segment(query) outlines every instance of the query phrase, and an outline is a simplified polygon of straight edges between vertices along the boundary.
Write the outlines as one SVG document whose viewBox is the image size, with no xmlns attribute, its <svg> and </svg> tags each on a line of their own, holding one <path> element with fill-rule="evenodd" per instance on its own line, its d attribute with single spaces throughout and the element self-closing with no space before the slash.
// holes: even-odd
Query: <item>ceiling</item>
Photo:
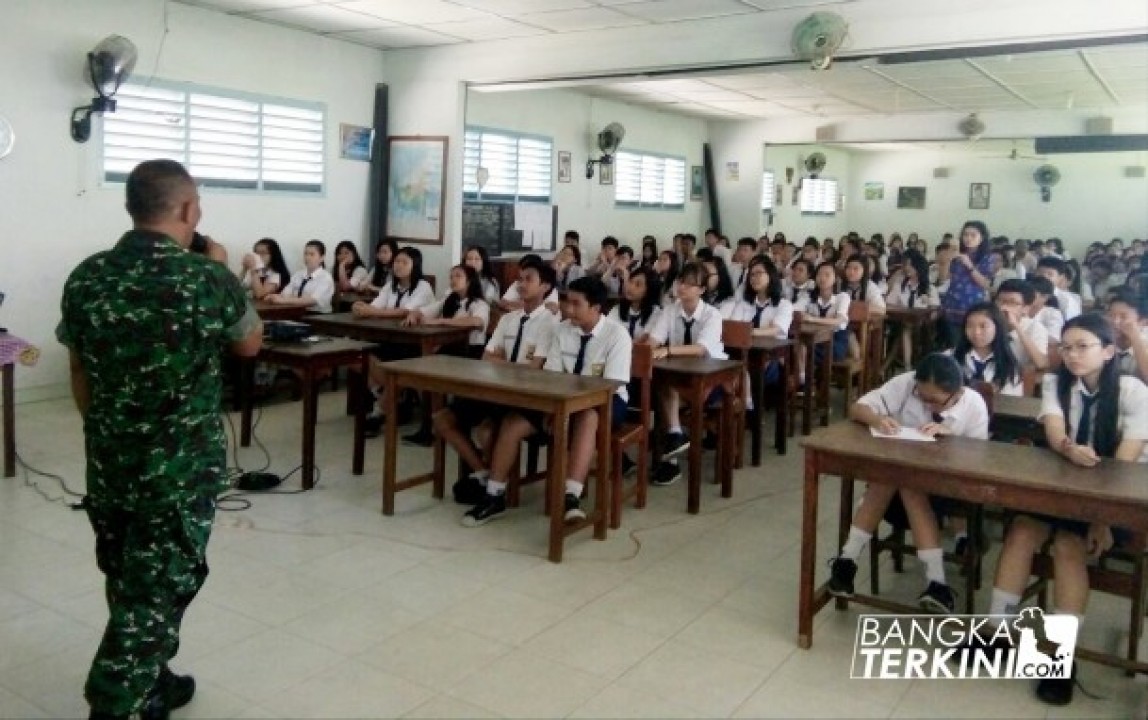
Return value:
<svg viewBox="0 0 1148 720">
<path fill-rule="evenodd" d="M 884 64 L 874 61 L 839 62 L 827 71 L 815 72 L 803 63 L 765 69 L 659 79 L 589 81 L 574 88 L 590 95 L 701 117 L 726 119 L 831 118 L 927 112 L 968 112 L 1085 110 L 1103 111 L 1148 105 L 1148 43 L 1138 43 L 1009 55 Z M 382 49 L 449 45 L 521 37 L 569 34 L 610 28 L 687 22 L 715 17 L 758 14 L 790 8 L 842 4 L 842 0 L 179 0 L 246 18 L 290 27 Z"/>
</svg>

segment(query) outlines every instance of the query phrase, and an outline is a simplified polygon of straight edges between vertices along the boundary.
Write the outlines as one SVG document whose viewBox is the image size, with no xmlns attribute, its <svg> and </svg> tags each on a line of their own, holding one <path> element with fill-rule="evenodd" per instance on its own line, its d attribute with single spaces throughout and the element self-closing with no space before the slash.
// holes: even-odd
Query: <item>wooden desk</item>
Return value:
<svg viewBox="0 0 1148 720">
<path fill-rule="evenodd" d="M 369 359 L 369 350 L 375 346 L 371 343 L 342 339 L 333 339 L 312 343 L 265 343 L 257 358 L 244 360 L 242 384 L 241 447 L 250 446 L 252 429 L 252 383 L 256 360 L 298 369 L 302 378 L 303 405 L 302 440 L 302 488 L 309 491 L 314 485 L 315 426 L 317 419 L 317 386 L 321 371 L 346 366 L 354 366 L 360 370 L 357 383 L 349 383 L 347 392 L 363 394 Z M 362 475 L 364 460 L 364 403 L 355 403 L 354 437 L 352 470 L 355 475 Z"/>
<path fill-rule="evenodd" d="M 262 301 L 253 301 L 252 304 L 262 320 L 286 320 L 299 321 L 309 312 L 309 308 L 295 306 L 279 305 Z"/>
<path fill-rule="evenodd" d="M 357 318 L 350 312 L 322 315 L 311 315 L 304 319 L 319 333 L 335 336 L 352 338 L 378 344 L 398 344 L 418 346 L 423 355 L 432 355 L 445 346 L 466 343 L 473 328 L 442 326 L 403 326 L 401 319 Z"/>
<path fill-rule="evenodd" d="M 804 390 L 803 405 L 802 434 L 809 435 L 811 431 L 811 420 L 813 413 L 813 394 L 809 382 L 813 373 L 818 372 L 814 381 L 817 387 L 818 406 L 821 411 L 820 423 L 823 427 L 829 425 L 829 401 L 831 370 L 833 351 L 833 328 L 819 325 L 802 325 L 797 339 L 801 346 L 805 360 L 804 364 L 806 375 L 807 386 Z M 814 361 L 814 348 L 819 345 L 821 345 L 824 359 L 819 368 Z"/>
<path fill-rule="evenodd" d="M 0 374 L 2 378 L 3 405 L 2 409 L 3 425 L 3 478 L 15 477 L 15 457 L 16 453 L 15 442 L 14 381 L 14 362 L 8 362 L 0 366 Z"/>
<path fill-rule="evenodd" d="M 1040 398 L 999 395 L 993 397 L 993 415 L 991 419 L 993 435 L 1008 438 L 1025 438 L 1036 441 L 1044 441 L 1043 425 L 1038 420 L 1041 410 L 1042 402 Z"/>
<path fill-rule="evenodd" d="M 337 312 L 349 312 L 354 303 L 361 301 L 369 303 L 376 297 L 376 293 L 359 291 L 360 292 L 345 292 L 337 293 L 332 303 L 333 309 Z"/>
<path fill-rule="evenodd" d="M 734 393 L 742 393 L 741 381 L 744 370 L 743 362 L 697 357 L 672 357 L 656 360 L 653 365 L 655 379 L 653 384 L 672 387 L 691 408 L 689 430 L 690 446 L 688 450 L 688 490 L 687 511 L 691 514 L 698 514 L 700 505 L 701 466 L 706 401 L 713 389 L 722 385 L 732 387 L 723 395 L 720 424 L 718 434 L 717 476 L 722 486 L 721 497 L 732 497 L 733 446 L 732 442 Z"/>
<path fill-rule="evenodd" d="M 398 446 L 397 399 L 400 389 L 405 387 L 435 394 L 435 406 L 441 403 L 441 397 L 446 394 L 507 405 L 520 409 L 540 411 L 550 415 L 554 454 L 548 459 L 549 505 L 550 528 L 548 558 L 553 562 L 561 562 L 565 536 L 593 525 L 595 539 L 605 539 L 607 526 L 607 487 L 612 396 L 620 384 L 606 379 L 571 375 L 536 369 L 517 364 L 487 362 L 441 355 L 383 363 L 386 374 L 386 412 L 385 457 L 382 482 L 384 515 L 394 515 L 395 492 L 431 482 L 435 498 L 443 498 L 445 481 L 445 450 L 441 437 L 434 437 L 433 472 L 400 481 L 396 479 Z M 598 414 L 597 455 L 598 468 L 595 474 L 594 507 L 583 521 L 565 523 L 563 508 L 570 420 L 574 413 L 595 408 Z"/>
<path fill-rule="evenodd" d="M 779 361 L 779 381 L 781 392 L 776 411 L 775 428 L 775 446 L 779 455 L 785 455 L 787 450 L 787 432 L 786 423 L 788 416 L 786 396 L 790 369 L 795 361 L 795 341 L 787 338 L 783 339 L 754 335 L 747 362 L 755 417 L 750 429 L 752 438 L 751 463 L 755 467 L 761 465 L 762 423 L 764 412 L 764 391 L 763 374 L 770 361 Z"/>
<path fill-rule="evenodd" d="M 911 308 L 889 305 L 886 309 L 885 318 L 887 322 L 901 324 L 909 333 L 912 341 L 913 357 L 919 360 L 922 356 L 930 350 L 932 345 L 932 329 L 939 314 L 939 308 Z M 899 343 L 893 347 L 892 351 L 887 353 L 881 370 L 883 376 L 887 376 L 893 364 L 901 355 Z M 895 336 L 894 343 L 898 342 Z"/>
<path fill-rule="evenodd" d="M 948 436 L 935 443 L 876 440 L 867 427 L 853 422 L 842 422 L 802 440 L 805 451 L 802 539 L 799 592 L 798 645 L 804 649 L 812 645 L 813 616 L 830 601 L 827 584 L 814 588 L 820 475 L 835 475 L 841 478 L 839 545 L 844 542 L 853 515 L 853 479 L 884 483 L 979 504 L 996 504 L 1009 509 L 1043 513 L 1091 522 L 1100 521 L 1134 531 L 1134 547 L 1143 545 L 1148 528 L 1148 483 L 1144 483 L 1144 468 L 1140 464 L 1106 461 L 1098 468 L 1079 468 L 1049 450 Z M 919 609 L 871 596 L 858 594 L 851 600 L 892 612 L 919 613 Z M 1128 668 L 1131 661 L 1078 648 L 1077 657 Z M 1138 662 L 1133 669 L 1148 673 L 1148 664 Z M 849 601 L 837 599 L 837 609 L 845 609 Z"/>
</svg>

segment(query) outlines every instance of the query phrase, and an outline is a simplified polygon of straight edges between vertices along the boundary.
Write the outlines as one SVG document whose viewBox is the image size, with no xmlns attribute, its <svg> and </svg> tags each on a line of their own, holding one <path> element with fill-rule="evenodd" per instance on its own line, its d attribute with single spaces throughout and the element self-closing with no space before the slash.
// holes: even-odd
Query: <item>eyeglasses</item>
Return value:
<svg viewBox="0 0 1148 720">
<path fill-rule="evenodd" d="M 768 276 L 768 272 L 764 270 L 755 270 L 749 273 L 749 277 L 759 277 Z"/>
<path fill-rule="evenodd" d="M 927 406 L 939 409 L 944 409 L 949 406 L 959 391 L 954 391 L 941 400 L 925 397 L 920 392 L 919 385 L 914 385 L 912 393 L 918 399 Z"/>
<path fill-rule="evenodd" d="M 1096 342 L 1094 343 L 1081 343 L 1069 345 L 1062 345 L 1059 347 L 1059 351 L 1062 356 L 1077 355 L 1082 354 L 1095 347 L 1101 346 L 1103 343 Z"/>
</svg>

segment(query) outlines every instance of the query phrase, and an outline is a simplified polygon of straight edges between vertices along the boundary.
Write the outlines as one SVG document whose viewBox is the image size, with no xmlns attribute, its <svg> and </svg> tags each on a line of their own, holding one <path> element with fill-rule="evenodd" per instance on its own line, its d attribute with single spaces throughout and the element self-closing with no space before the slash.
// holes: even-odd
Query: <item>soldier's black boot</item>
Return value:
<svg viewBox="0 0 1148 720">
<path fill-rule="evenodd" d="M 161 671 L 157 684 L 157 688 L 162 695 L 165 703 L 169 709 L 181 708 L 189 703 L 193 697 L 196 689 L 195 679 L 189 675 L 177 675 L 165 666 Z"/>
</svg>

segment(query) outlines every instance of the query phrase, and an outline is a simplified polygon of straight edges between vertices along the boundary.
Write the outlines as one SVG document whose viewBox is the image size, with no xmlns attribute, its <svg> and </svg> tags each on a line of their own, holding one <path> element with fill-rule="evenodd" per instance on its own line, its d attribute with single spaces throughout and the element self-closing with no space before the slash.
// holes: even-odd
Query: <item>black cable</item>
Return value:
<svg viewBox="0 0 1148 720">
<path fill-rule="evenodd" d="M 14 458 L 23 471 L 23 481 L 25 486 L 30 488 L 49 503 L 59 503 L 71 509 L 79 509 L 79 503 L 74 505 L 68 502 L 68 497 L 78 498 L 82 502 L 85 496 L 84 494 L 71 489 L 63 477 L 37 469 L 26 462 L 17 451 Z M 57 497 L 53 497 L 46 492 L 31 478 L 29 473 L 57 481 L 63 494 Z"/>
</svg>

